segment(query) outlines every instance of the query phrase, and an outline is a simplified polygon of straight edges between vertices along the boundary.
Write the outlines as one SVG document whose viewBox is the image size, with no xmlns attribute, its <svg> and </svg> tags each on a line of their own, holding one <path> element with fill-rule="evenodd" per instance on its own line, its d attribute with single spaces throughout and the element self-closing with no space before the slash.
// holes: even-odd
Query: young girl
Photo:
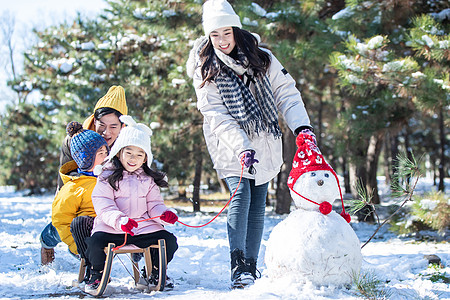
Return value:
<svg viewBox="0 0 450 300">
<path fill-rule="evenodd" d="M 197 40 L 191 53 L 187 65 L 188 74 L 192 77 L 197 96 L 197 106 L 204 117 L 204 135 L 212 160 L 220 178 L 224 178 L 231 192 L 235 191 L 240 178 L 242 160 L 246 168 L 242 181 L 228 209 L 228 232 L 231 256 L 231 278 L 233 289 L 253 283 L 257 276 L 256 264 L 263 232 L 265 205 L 268 183 L 278 174 L 283 163 L 282 150 L 281 130 L 278 124 L 278 114 L 282 115 L 293 133 L 297 134 L 304 129 L 311 133 L 312 128 L 300 94 L 296 88 L 294 80 L 270 51 L 258 47 L 258 39 L 252 34 L 242 28 L 240 18 L 226 0 L 208 0 L 203 5 L 203 25 L 205 36 Z"/>
<path fill-rule="evenodd" d="M 98 178 L 97 183 L 92 194 L 92 201 L 97 215 L 95 219 L 91 237 L 87 239 L 89 258 L 92 266 L 91 277 L 86 287 L 87 292 L 96 290 L 100 282 L 106 257 L 103 249 L 110 243 L 121 245 L 124 241 L 124 233 L 128 233 L 127 244 L 133 244 L 139 247 L 144 248 L 156 243 L 160 239 L 166 240 L 167 262 L 171 261 L 178 247 L 176 237 L 171 233 L 165 230 L 162 221 L 173 224 L 178 220 L 177 215 L 165 206 L 159 188 L 169 186 L 165 180 L 165 174 L 151 169 L 150 167 L 153 157 L 151 150 L 151 140 L 152 130 L 143 124 L 138 124 L 129 116 L 123 115 L 119 119 L 127 125 L 120 133 L 107 159 L 102 171 L 97 169 L 95 173 L 101 173 Z M 158 259 L 152 259 L 154 266 L 152 273 L 153 277 L 158 274 Z M 162 217 L 151 220 L 145 220 L 157 216 Z M 150 282 L 158 279 L 152 278 Z"/>
</svg>

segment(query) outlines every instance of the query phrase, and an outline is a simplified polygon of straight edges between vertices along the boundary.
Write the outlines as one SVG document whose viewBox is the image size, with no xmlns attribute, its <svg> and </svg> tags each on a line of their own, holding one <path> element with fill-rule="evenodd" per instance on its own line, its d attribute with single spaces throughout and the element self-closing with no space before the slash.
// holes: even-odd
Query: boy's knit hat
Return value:
<svg viewBox="0 0 450 300">
<path fill-rule="evenodd" d="M 91 130 L 87 130 L 83 129 L 81 124 L 77 122 L 70 122 L 66 128 L 67 134 L 71 137 L 70 144 L 70 150 L 72 157 L 76 163 L 79 168 L 83 171 L 87 171 L 91 169 L 94 164 L 97 151 L 103 146 L 106 146 L 107 150 L 109 150 L 107 143 L 101 135 Z"/>
<path fill-rule="evenodd" d="M 118 137 L 113 145 L 110 153 L 106 159 L 105 158 L 105 163 L 111 160 L 123 148 L 127 146 L 135 146 L 139 147 L 144 150 L 147 155 L 147 164 L 149 169 L 153 160 L 153 155 L 151 149 L 151 141 L 152 131 L 149 127 L 144 124 L 140 123 L 136 123 L 131 116 L 126 115 L 122 115 L 119 119 L 126 125 L 120 132 Z M 98 165 L 94 171 L 94 174 L 99 175 L 101 172 L 102 166 Z"/>
<path fill-rule="evenodd" d="M 127 115 L 128 111 L 125 95 L 125 92 L 122 86 L 112 86 L 104 96 L 98 100 L 95 106 L 94 111 L 95 114 L 96 109 L 107 107 L 115 109 L 123 115 Z M 87 129 L 94 130 L 94 113 L 92 115 L 85 120 L 83 124 L 83 128 Z"/>
<path fill-rule="evenodd" d="M 213 31 L 219 28 L 226 27 L 235 27 L 242 28 L 239 16 L 235 12 L 230 4 L 225 0 L 207 0 L 203 5 L 203 15 L 202 19 L 203 21 L 203 26 L 206 37 Z"/>
</svg>

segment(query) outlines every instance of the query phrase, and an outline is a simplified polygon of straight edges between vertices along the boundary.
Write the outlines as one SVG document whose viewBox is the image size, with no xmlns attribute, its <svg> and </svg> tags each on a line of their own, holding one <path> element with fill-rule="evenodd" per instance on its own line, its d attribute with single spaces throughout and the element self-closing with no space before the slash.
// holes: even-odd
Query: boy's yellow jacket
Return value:
<svg viewBox="0 0 450 300">
<path fill-rule="evenodd" d="M 76 162 L 72 160 L 66 163 L 60 168 L 59 172 L 64 184 L 55 197 L 52 206 L 52 223 L 57 230 L 62 241 L 68 245 L 71 252 L 77 254 L 77 248 L 71 233 L 70 230 L 70 225 L 73 219 L 76 217 L 85 215 L 95 217 L 96 215 L 92 202 L 91 195 L 97 181 L 96 177 L 77 174 L 72 172 L 76 172 L 77 168 Z"/>
</svg>

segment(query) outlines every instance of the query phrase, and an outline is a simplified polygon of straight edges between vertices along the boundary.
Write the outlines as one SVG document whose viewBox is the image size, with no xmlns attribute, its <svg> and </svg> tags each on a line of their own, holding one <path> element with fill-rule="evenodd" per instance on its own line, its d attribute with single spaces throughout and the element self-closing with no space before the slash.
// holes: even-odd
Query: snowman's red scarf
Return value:
<svg viewBox="0 0 450 300">
<path fill-rule="evenodd" d="M 302 195 L 296 191 L 289 187 L 289 189 L 297 195 L 306 200 L 314 204 L 319 205 L 319 210 L 322 214 L 326 215 L 330 213 L 332 209 L 332 207 L 330 203 L 326 201 L 325 201 L 321 203 L 320 204 Z M 336 173 L 332 169 L 330 170 L 336 179 L 340 195 L 341 202 L 342 206 L 342 211 L 340 214 L 349 224 L 351 219 L 351 218 L 349 214 L 345 212 L 345 210 L 342 193 L 338 178 Z"/>
</svg>

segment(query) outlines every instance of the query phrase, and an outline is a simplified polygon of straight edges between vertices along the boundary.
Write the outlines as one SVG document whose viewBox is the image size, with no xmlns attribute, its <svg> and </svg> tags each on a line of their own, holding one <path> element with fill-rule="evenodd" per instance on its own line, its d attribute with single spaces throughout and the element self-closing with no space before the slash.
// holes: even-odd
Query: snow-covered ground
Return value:
<svg viewBox="0 0 450 300">
<path fill-rule="evenodd" d="M 226 217 L 225 212 L 208 226 L 197 229 L 184 227 L 181 223 L 167 228 L 178 237 L 179 249 L 169 267 L 168 274 L 175 280 L 175 288 L 171 291 L 143 294 L 133 288 L 132 279 L 118 259 L 115 259 L 112 272 L 112 280 L 105 295 L 114 299 L 139 299 L 143 298 L 164 299 L 247 299 L 361 299 L 356 295 L 355 288 L 315 287 L 310 284 L 292 282 L 289 277 L 279 281 L 272 281 L 265 275 L 264 255 L 266 242 L 273 227 L 286 217 L 276 215 L 268 209 L 265 224 L 265 229 L 258 266 L 262 273 L 262 278 L 256 281 L 255 286 L 242 290 L 229 290 L 229 253 L 226 229 Z M 0 299 L 23 299 L 46 298 L 75 299 L 87 297 L 71 286 L 71 281 L 77 277 L 79 262 L 69 254 L 65 243 L 60 243 L 56 249 L 56 259 L 51 266 L 40 266 L 40 244 L 38 238 L 40 232 L 50 219 L 52 195 L 33 197 L 25 197 L 8 189 L 0 188 Z M 396 236 L 383 227 L 374 240 L 362 249 L 363 259 L 362 273 L 373 274 L 385 284 L 385 288 L 391 295 L 388 299 L 450 299 L 450 287 L 448 283 L 432 282 L 427 274 L 437 271 L 428 267 L 424 254 L 436 254 L 441 258 L 445 268 L 439 270 L 440 274 L 450 277 L 450 246 L 448 242 L 420 242 Z M 180 221 L 193 225 L 204 224 L 216 214 L 212 213 L 195 214 L 179 210 Z M 361 242 L 366 241 L 375 230 L 375 225 L 351 222 Z M 121 259 L 129 269 L 129 260 L 121 254 Z"/>
</svg>

